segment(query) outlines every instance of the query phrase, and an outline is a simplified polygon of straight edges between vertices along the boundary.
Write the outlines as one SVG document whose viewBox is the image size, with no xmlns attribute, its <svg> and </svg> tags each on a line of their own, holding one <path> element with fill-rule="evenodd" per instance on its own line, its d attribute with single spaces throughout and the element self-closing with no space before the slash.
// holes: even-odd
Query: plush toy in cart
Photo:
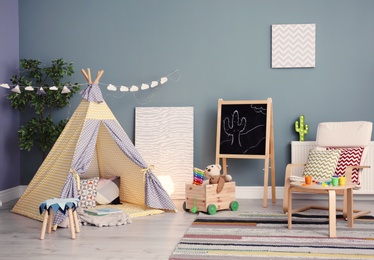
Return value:
<svg viewBox="0 0 374 260">
<path fill-rule="evenodd" d="M 221 165 L 216 164 L 206 166 L 205 169 L 194 168 L 194 179 L 192 184 L 186 183 L 185 190 L 186 200 L 183 204 L 183 209 L 187 212 L 197 213 L 198 212 L 206 212 L 211 215 L 215 214 L 217 210 L 221 210 L 230 209 L 234 211 L 238 210 L 239 203 L 235 201 L 236 185 L 231 176 L 227 174 L 221 174 Z"/>
<path fill-rule="evenodd" d="M 220 193 L 222 190 L 226 182 L 230 182 L 232 180 L 232 176 L 227 174 L 222 174 L 221 176 L 221 166 L 218 164 L 211 164 L 213 165 L 209 165 L 205 168 L 204 173 L 207 179 L 207 182 L 210 184 L 217 184 L 217 193 Z"/>
</svg>

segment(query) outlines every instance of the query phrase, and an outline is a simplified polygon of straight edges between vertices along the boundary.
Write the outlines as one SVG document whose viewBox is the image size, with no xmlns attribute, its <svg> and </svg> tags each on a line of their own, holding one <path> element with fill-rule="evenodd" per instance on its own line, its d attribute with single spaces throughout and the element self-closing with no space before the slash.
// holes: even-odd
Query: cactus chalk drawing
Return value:
<svg viewBox="0 0 374 260">
<path fill-rule="evenodd" d="M 295 131 L 299 133 L 299 141 L 304 141 L 304 136 L 309 133 L 308 132 L 309 129 L 308 124 L 304 124 L 304 115 L 300 115 L 299 120 L 295 122 Z M 300 124 L 299 122 L 300 121 Z"/>
</svg>

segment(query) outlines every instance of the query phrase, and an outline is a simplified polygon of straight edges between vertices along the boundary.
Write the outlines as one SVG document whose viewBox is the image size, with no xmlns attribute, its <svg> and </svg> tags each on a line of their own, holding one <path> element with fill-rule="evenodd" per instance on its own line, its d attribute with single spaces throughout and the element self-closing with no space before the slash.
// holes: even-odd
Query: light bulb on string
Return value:
<svg viewBox="0 0 374 260">
<path fill-rule="evenodd" d="M 38 95 L 45 95 L 46 93 L 42 87 L 40 87 L 37 92 Z"/>
<path fill-rule="evenodd" d="M 143 90 L 149 89 L 149 85 L 147 84 L 142 84 L 141 87 L 142 91 Z"/>
<path fill-rule="evenodd" d="M 110 91 L 116 91 L 117 89 L 114 85 L 110 84 L 107 86 L 107 89 Z"/>
<path fill-rule="evenodd" d="M 130 89 L 130 92 L 134 92 L 138 91 L 139 88 L 137 86 L 133 85 L 132 86 Z"/>
<path fill-rule="evenodd" d="M 128 92 L 129 90 L 129 88 L 125 86 L 121 86 L 120 89 L 121 92 Z"/>
<path fill-rule="evenodd" d="M 160 81 L 161 84 L 163 84 L 167 82 L 168 80 L 168 78 L 166 77 L 162 77 Z"/>
<path fill-rule="evenodd" d="M 19 93 L 20 95 L 21 91 L 19 85 L 17 85 L 10 91 L 17 93 Z"/>
<path fill-rule="evenodd" d="M 71 92 L 69 88 L 66 86 L 64 86 L 61 92 L 62 94 L 66 94 Z"/>
<path fill-rule="evenodd" d="M 156 81 L 152 81 L 151 84 L 151 88 L 153 88 L 157 86 L 158 86 L 158 82 Z"/>
</svg>

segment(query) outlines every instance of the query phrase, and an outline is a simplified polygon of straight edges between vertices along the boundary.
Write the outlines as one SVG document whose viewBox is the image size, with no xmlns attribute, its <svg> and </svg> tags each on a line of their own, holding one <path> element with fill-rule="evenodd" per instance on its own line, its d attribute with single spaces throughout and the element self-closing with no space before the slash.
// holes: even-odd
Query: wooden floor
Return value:
<svg viewBox="0 0 374 260">
<path fill-rule="evenodd" d="M 109 260 L 113 259 L 160 260 L 167 260 L 178 242 L 197 215 L 183 211 L 182 206 L 183 201 L 174 201 L 179 210 L 177 213 L 166 213 L 159 215 L 134 218 L 131 224 L 113 227 L 105 227 L 83 226 L 76 239 L 72 240 L 68 229 L 60 228 L 55 232 L 46 235 L 44 240 L 39 239 L 42 223 L 10 212 L 15 201 L 4 203 L 0 210 L 0 259 L 22 259 L 26 260 L 33 259 L 60 259 L 72 257 L 76 260 L 91 259 Z M 267 209 L 262 207 L 262 200 L 239 200 L 239 211 L 250 212 L 283 213 L 281 209 L 282 201 L 278 200 L 275 205 L 269 201 Z M 374 211 L 373 201 L 357 201 L 354 206 Z M 294 205 L 301 205 L 303 201 L 295 200 Z M 326 200 L 318 203 L 327 204 Z"/>
</svg>

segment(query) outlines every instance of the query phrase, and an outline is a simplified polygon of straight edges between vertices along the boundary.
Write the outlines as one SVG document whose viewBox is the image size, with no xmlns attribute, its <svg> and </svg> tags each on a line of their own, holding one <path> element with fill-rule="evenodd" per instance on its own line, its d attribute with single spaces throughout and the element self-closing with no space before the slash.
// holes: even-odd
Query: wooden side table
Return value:
<svg viewBox="0 0 374 260">
<path fill-rule="evenodd" d="M 347 194 L 347 223 L 348 227 L 353 228 L 354 221 L 353 214 L 353 189 L 356 185 L 351 183 L 347 183 L 343 186 L 324 186 L 313 183 L 309 185 L 305 185 L 304 182 L 291 182 L 290 184 L 288 200 L 288 229 L 292 229 L 292 190 L 295 189 L 299 190 L 303 188 L 303 192 L 309 193 L 314 193 L 317 191 L 324 191 L 328 194 L 329 198 L 328 209 L 329 207 L 329 237 L 331 238 L 336 237 L 336 190 L 345 190 Z"/>
</svg>

